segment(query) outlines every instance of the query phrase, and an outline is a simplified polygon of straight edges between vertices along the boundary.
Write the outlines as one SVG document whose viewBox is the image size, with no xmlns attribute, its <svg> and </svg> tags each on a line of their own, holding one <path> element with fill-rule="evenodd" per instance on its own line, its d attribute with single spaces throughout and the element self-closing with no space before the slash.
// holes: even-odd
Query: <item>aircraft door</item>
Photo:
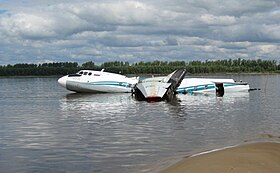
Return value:
<svg viewBox="0 0 280 173">
<path fill-rule="evenodd" d="M 216 96 L 219 97 L 223 97 L 224 93 L 224 87 L 223 83 L 217 83 L 215 84 L 216 88 Z"/>
</svg>

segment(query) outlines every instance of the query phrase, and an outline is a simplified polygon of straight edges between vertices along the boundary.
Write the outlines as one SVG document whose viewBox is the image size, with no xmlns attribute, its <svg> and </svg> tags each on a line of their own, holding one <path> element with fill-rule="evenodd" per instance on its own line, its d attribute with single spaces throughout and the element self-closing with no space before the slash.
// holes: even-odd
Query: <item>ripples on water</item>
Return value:
<svg viewBox="0 0 280 173">
<path fill-rule="evenodd" d="M 152 172 L 163 159 L 176 155 L 185 155 L 220 147 L 242 143 L 248 141 L 268 140 L 260 138 L 262 134 L 279 135 L 280 120 L 279 115 L 280 108 L 279 101 L 279 88 L 280 84 L 279 75 L 267 76 L 228 76 L 226 77 L 250 82 L 252 88 L 261 88 L 262 90 L 249 93 L 227 94 L 222 98 L 218 98 L 214 95 L 178 95 L 176 100 L 169 103 L 163 102 L 156 102 L 152 103 L 135 101 L 130 94 L 78 94 L 68 92 L 58 85 L 55 78 L 22 78 L 0 79 L 0 142 L 0 172 Z"/>
</svg>

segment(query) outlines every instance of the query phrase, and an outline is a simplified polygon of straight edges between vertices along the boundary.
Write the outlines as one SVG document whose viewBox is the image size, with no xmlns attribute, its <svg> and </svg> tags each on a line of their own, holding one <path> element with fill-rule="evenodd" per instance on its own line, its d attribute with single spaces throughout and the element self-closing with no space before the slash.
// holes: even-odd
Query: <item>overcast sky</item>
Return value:
<svg viewBox="0 0 280 173">
<path fill-rule="evenodd" d="M 280 61 L 280 0 L 145 0 L 133 1 L 111 0 L 0 0 L 0 65 L 25 63 L 63 62 L 67 61 L 83 63 L 91 60 L 98 64 L 109 61 L 125 61 L 132 62 L 160 60 L 165 61 L 182 60 L 186 61 L 197 60 L 213 60 L 230 58 L 257 59 L 272 59 Z"/>
</svg>

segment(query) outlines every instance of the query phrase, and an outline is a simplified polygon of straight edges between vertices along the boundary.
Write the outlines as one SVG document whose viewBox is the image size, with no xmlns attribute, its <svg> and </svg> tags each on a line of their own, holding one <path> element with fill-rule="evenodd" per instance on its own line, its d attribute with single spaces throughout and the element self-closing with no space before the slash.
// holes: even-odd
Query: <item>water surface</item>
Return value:
<svg viewBox="0 0 280 173">
<path fill-rule="evenodd" d="M 225 94 L 224 98 L 218 98 L 214 95 L 178 95 L 176 100 L 169 103 L 165 102 L 156 102 L 152 103 L 136 101 L 130 94 L 78 94 L 69 92 L 58 85 L 56 78 L 0 78 L 0 172 L 100 172 L 104 173 L 115 172 L 152 172 L 164 162 L 170 162 L 169 158 L 178 155 L 185 155 L 221 147 L 243 143 L 247 141 L 251 142 L 267 140 L 277 140 L 280 133 L 280 94 L 279 90 L 280 82 L 280 75 L 237 75 L 235 76 L 217 76 L 221 78 L 232 78 L 249 82 L 252 88 L 260 88 L 261 90 L 248 93 Z M 267 136 L 275 136 L 275 138 L 267 138 Z"/>
</svg>

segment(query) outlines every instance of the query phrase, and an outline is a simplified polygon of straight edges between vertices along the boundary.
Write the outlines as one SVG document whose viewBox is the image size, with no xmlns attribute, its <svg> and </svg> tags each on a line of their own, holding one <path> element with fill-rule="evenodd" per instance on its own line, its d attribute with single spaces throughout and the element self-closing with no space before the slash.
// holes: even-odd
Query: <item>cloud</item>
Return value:
<svg viewBox="0 0 280 173">
<path fill-rule="evenodd" d="M 273 52 L 278 50 L 278 47 L 274 45 L 260 45 L 256 47 L 258 48 L 260 53 L 265 54 L 269 54 L 267 53 Z"/>
<path fill-rule="evenodd" d="M 39 39 L 47 37 L 54 37 L 56 33 L 52 30 L 53 24 L 54 23 L 50 20 L 41 16 L 26 14 L 21 14 L 23 13 L 19 14 L 15 14 L 17 15 L 7 17 L 2 19 L 0 24 L 2 33 L 8 37 L 20 37 L 23 39 Z"/>
<path fill-rule="evenodd" d="M 208 25 L 231 25 L 236 23 L 236 20 L 234 16 L 216 16 L 209 14 L 205 14 L 201 16 L 201 21 Z"/>
<path fill-rule="evenodd" d="M 0 2 L 0 56 L 0 64 L 28 62 L 32 63 L 50 61 L 74 61 L 78 62 L 93 61 L 100 63 L 107 61 L 123 60 L 131 62 L 157 60 L 199 60 L 223 58 L 235 58 L 239 57 L 248 58 L 272 58 L 279 57 L 280 2 L 272 0 L 229 0 L 225 1 L 217 0 L 176 0 L 172 1 L 166 0 L 119 1 L 107 0 L 102 1 L 94 0 L 90 1 L 80 0 L 67 1 L 63 0 L 29 0 L 25 1 L 15 0 Z"/>
</svg>

